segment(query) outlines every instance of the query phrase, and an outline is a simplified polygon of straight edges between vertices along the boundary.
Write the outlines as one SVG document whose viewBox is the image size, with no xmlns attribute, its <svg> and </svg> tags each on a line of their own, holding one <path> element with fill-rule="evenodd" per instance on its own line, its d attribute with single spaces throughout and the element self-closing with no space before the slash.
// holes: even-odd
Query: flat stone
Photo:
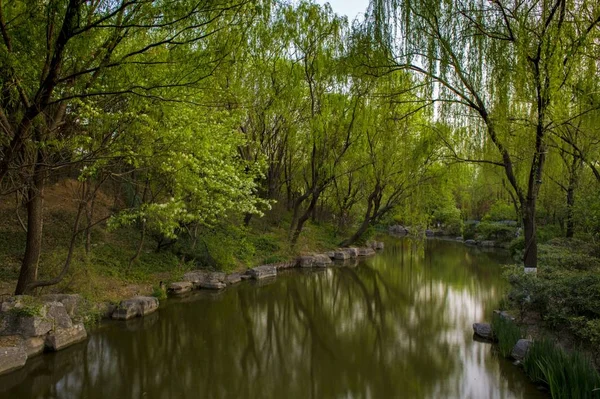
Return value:
<svg viewBox="0 0 600 399">
<path fill-rule="evenodd" d="M 225 281 L 227 285 L 230 285 L 238 283 L 242 280 L 240 273 L 233 273 L 226 276 L 226 281 Z"/>
<path fill-rule="evenodd" d="M 51 332 L 46 336 L 45 343 L 46 348 L 52 351 L 57 351 L 87 339 L 87 333 L 82 322 L 69 328 L 58 328 Z"/>
<path fill-rule="evenodd" d="M 358 255 L 361 256 L 371 256 L 376 254 L 374 249 L 372 248 L 359 248 L 358 251 Z"/>
<path fill-rule="evenodd" d="M 27 354 L 27 357 L 30 358 L 39 354 L 43 353 L 45 346 L 45 341 L 43 337 L 31 337 L 23 340 L 23 347 Z"/>
<path fill-rule="evenodd" d="M 0 375 L 20 368 L 24 366 L 26 362 L 27 358 L 27 354 L 23 347 L 20 344 L 19 346 L 5 347 L 0 347 Z"/>
<path fill-rule="evenodd" d="M 260 266 L 250 269 L 250 271 L 249 272 L 253 279 L 257 279 L 257 280 L 265 278 L 274 277 L 278 276 L 277 275 L 277 270 L 274 266 L 268 265 L 262 265 L 264 266 Z"/>
<path fill-rule="evenodd" d="M 298 262 L 300 267 L 307 268 L 313 267 L 315 262 L 315 256 L 311 255 L 305 255 L 307 256 L 302 256 L 298 258 Z"/>
<path fill-rule="evenodd" d="M 473 239 L 468 239 L 463 242 L 467 245 L 477 245 L 477 241 Z"/>
<path fill-rule="evenodd" d="M 240 276 L 242 280 L 247 280 L 252 279 L 252 276 L 249 274 L 243 274 Z"/>
<path fill-rule="evenodd" d="M 339 249 L 334 252 L 334 258 L 337 260 L 345 260 L 350 258 L 350 254 L 347 252 L 341 249 Z"/>
<path fill-rule="evenodd" d="M 493 338 L 493 334 L 492 329 L 490 324 L 486 323 L 474 323 L 473 325 L 473 329 L 475 334 L 480 337 L 488 340 L 492 340 Z"/>
<path fill-rule="evenodd" d="M 111 318 L 119 320 L 125 320 L 145 315 L 153 312 L 157 310 L 159 305 L 158 299 L 154 297 L 137 296 L 127 300 L 122 301 L 114 311 Z"/>
<path fill-rule="evenodd" d="M 193 283 L 188 281 L 184 281 L 182 282 L 176 282 L 169 284 L 168 288 L 168 292 L 175 295 L 180 295 L 191 291 L 193 287 Z"/>
<path fill-rule="evenodd" d="M 268 265 L 269 266 L 273 266 L 278 270 L 288 269 L 297 267 L 299 266 L 298 259 L 295 259 L 295 260 L 287 262 L 282 262 L 274 264 Z"/>
<path fill-rule="evenodd" d="M 521 361 L 524 359 L 532 343 L 532 341 L 527 339 L 519 339 L 513 348 L 511 352 L 511 357 L 516 360 Z"/>
<path fill-rule="evenodd" d="M 318 255 L 314 255 L 314 263 L 313 261 L 314 266 L 319 267 L 325 267 L 333 263 L 331 259 L 328 255 L 324 254 L 316 254 Z"/>
<path fill-rule="evenodd" d="M 193 286 L 199 289 L 220 290 L 226 288 L 226 283 L 223 282 L 218 280 L 202 280 L 204 281 L 195 282 Z"/>
<path fill-rule="evenodd" d="M 214 281 L 225 282 L 226 274 L 223 272 L 215 272 L 199 270 L 195 270 L 197 271 L 193 271 L 185 273 L 183 277 L 183 281 L 187 281 L 196 284 L 200 282 L 210 280 Z"/>
<path fill-rule="evenodd" d="M 493 247 L 495 246 L 495 242 L 489 240 L 479 241 L 478 245 L 484 247 Z"/>
<path fill-rule="evenodd" d="M 329 251 L 325 253 L 330 259 L 335 259 L 335 251 Z"/>
</svg>

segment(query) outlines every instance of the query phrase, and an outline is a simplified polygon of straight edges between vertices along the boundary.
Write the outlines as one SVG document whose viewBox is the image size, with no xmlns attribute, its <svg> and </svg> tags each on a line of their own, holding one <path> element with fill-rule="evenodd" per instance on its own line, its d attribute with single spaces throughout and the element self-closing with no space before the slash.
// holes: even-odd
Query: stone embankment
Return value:
<svg viewBox="0 0 600 399">
<path fill-rule="evenodd" d="M 38 298 L 23 296 L 10 297 L 1 303 L 0 312 L 0 374 L 8 373 L 24 366 L 28 358 L 49 351 L 57 351 L 87 339 L 87 333 L 83 323 L 82 305 L 85 301 L 78 295 L 56 294 L 58 295 L 45 295 Z M 368 243 L 368 247 L 356 248 L 341 248 L 325 253 L 304 255 L 290 262 L 264 265 L 248 269 L 245 273 L 227 273 L 198 270 L 187 272 L 181 281 L 169 284 L 166 288 L 168 294 L 174 296 L 184 295 L 194 290 L 222 290 L 229 286 L 248 279 L 261 280 L 276 278 L 279 270 L 294 268 L 325 268 L 333 265 L 338 261 L 345 261 L 374 255 L 376 251 L 384 248 L 384 242 L 373 241 Z M 98 309 L 102 309 L 104 317 L 116 320 L 128 320 L 153 314 L 159 308 L 159 301 L 156 297 L 137 296 L 122 301 L 116 306 L 108 304 L 96 305 Z"/>
<path fill-rule="evenodd" d="M 12 297 L 2 302 L 0 309 L 0 374 L 8 372 L 22 367 L 28 359 L 45 351 L 58 351 L 82 341 L 88 337 L 81 318 L 78 314 L 78 307 L 82 297 L 75 295 L 46 295 L 38 298 L 19 296 Z"/>
</svg>

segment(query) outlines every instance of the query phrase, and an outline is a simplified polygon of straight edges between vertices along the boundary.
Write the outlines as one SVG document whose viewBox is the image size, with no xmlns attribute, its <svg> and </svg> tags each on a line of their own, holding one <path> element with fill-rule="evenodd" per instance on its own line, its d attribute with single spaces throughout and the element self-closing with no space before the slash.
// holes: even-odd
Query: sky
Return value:
<svg viewBox="0 0 600 399">
<path fill-rule="evenodd" d="M 330 3 L 331 6 L 334 12 L 340 15 L 345 15 L 348 17 L 348 21 L 351 23 L 354 18 L 359 14 L 362 16 L 367 8 L 369 4 L 369 0 L 315 0 L 316 3 L 321 4 Z"/>
</svg>

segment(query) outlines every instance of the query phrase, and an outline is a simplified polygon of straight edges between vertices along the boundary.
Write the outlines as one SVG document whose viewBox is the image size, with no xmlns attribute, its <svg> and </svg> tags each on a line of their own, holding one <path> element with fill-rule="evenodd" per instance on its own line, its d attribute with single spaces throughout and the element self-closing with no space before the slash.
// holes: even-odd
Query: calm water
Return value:
<svg viewBox="0 0 600 399">
<path fill-rule="evenodd" d="M 171 301 L 152 316 L 127 322 L 109 322 L 94 332 L 88 341 L 58 353 L 32 358 L 24 369 L 0 378 L 0 397 L 16 399 L 43 398 L 366 398 L 544 398 L 516 367 L 495 355 L 490 345 L 473 341 L 471 323 L 488 319 L 504 287 L 499 264 L 508 260 L 505 255 L 491 252 L 483 253 L 454 242 L 428 241 L 419 248 L 406 241 L 388 239 L 385 252 L 354 267 L 336 268 L 312 272 L 290 271 L 267 283 L 244 283 L 220 293 L 198 292 L 186 298 Z"/>
</svg>

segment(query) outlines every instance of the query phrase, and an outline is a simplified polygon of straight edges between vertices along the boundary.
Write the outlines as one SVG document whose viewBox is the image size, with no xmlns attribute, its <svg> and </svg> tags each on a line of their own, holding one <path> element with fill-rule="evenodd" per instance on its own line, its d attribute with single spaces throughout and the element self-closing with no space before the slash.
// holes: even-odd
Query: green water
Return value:
<svg viewBox="0 0 600 399">
<path fill-rule="evenodd" d="M 0 378 L 0 397 L 7 398 L 316 398 L 527 398 L 544 397 L 515 366 L 495 354 L 490 345 L 473 341 L 471 323 L 488 319 L 503 290 L 500 264 L 509 261 L 504 253 L 482 252 L 455 242 L 429 241 L 419 247 L 408 242 L 390 238 L 383 253 L 352 267 L 335 267 L 320 271 L 295 270 L 282 273 L 273 281 L 256 283 L 244 282 L 219 293 L 197 292 L 185 298 L 170 301 L 155 314 L 127 322 L 108 322 L 92 333 L 88 341 L 60 352 L 31 359 L 24 369 Z"/>
</svg>

